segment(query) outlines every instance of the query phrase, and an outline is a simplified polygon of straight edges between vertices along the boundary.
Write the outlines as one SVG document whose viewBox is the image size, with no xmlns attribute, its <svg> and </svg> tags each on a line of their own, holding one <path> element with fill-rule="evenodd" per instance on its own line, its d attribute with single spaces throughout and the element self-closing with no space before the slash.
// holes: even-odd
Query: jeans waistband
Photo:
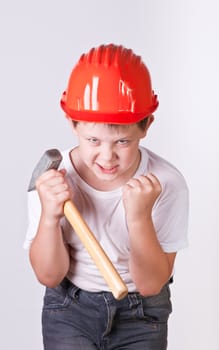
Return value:
<svg viewBox="0 0 219 350">
<path fill-rule="evenodd" d="M 67 277 L 65 277 L 60 284 L 64 289 L 68 289 L 70 288 L 74 289 L 74 293 L 75 293 L 80 290 L 81 290 L 80 287 L 75 286 Z M 101 291 L 99 292 L 91 292 L 89 293 L 100 294 L 105 293 L 110 295 L 113 293 L 105 291 Z M 171 277 L 167 283 L 166 285 L 172 284 L 174 280 L 173 281 L 173 276 L 171 276 Z M 130 292 L 128 293 L 129 295 L 138 293 L 138 291 L 134 292 Z M 87 292 L 89 292 L 88 290 Z"/>
</svg>

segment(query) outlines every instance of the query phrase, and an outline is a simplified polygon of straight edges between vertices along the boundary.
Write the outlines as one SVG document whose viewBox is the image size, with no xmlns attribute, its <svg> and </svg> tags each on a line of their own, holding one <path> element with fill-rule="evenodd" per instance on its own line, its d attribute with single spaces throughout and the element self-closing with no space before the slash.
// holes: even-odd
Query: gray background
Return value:
<svg viewBox="0 0 219 350">
<path fill-rule="evenodd" d="M 59 106 L 60 95 L 65 88 L 71 70 L 81 54 L 96 45 L 112 42 L 125 45 L 141 55 L 151 71 L 154 89 L 159 94 L 160 106 L 155 115 L 156 119 L 146 139 L 143 144 L 175 164 L 184 174 L 190 188 L 191 205 L 189 233 L 191 246 L 177 255 L 175 282 L 172 288 L 174 311 L 170 319 L 169 334 L 169 350 L 219 349 L 218 333 L 219 329 L 218 318 L 218 220 L 219 205 L 218 126 L 219 111 L 218 86 L 218 68 L 219 56 L 218 43 L 219 25 L 218 18 L 219 6 L 217 1 L 186 0 L 182 1 L 113 0 L 109 1 L 88 0 L 72 1 L 38 0 L 0 1 L 0 56 L 1 126 L 0 130 L 1 154 L 1 236 L 0 269 L 1 283 L 1 324 L 0 349 L 42 350 L 40 318 L 43 289 L 36 280 L 28 262 L 28 254 L 22 247 L 27 223 L 26 204 L 26 191 L 33 168 L 45 150 L 52 147 L 62 149 L 71 147 L 75 141 Z"/>
</svg>

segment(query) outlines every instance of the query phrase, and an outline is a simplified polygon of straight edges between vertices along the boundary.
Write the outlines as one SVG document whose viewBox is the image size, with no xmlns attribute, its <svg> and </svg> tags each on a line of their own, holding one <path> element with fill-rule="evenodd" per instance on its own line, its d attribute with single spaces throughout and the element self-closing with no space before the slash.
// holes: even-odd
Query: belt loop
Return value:
<svg viewBox="0 0 219 350">
<path fill-rule="evenodd" d="M 173 277 L 172 275 L 168 282 L 168 284 L 172 284 L 174 281 Z"/>
<path fill-rule="evenodd" d="M 139 298 L 137 293 L 128 293 L 129 308 L 130 307 L 131 309 L 134 305 L 135 306 L 139 304 Z"/>
<path fill-rule="evenodd" d="M 75 286 L 66 276 L 60 284 L 66 291 L 68 294 L 70 296 L 75 299 L 77 298 L 77 294 L 80 290 L 80 288 L 76 286 Z"/>
</svg>

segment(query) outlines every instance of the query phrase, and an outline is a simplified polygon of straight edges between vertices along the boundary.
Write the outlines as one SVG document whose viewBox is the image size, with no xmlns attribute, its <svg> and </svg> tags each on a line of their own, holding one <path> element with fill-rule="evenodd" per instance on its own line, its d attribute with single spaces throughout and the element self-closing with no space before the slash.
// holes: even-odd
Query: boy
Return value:
<svg viewBox="0 0 219 350">
<path fill-rule="evenodd" d="M 165 350 L 167 346 L 167 323 L 171 308 L 169 284 L 173 274 L 174 264 L 177 251 L 187 246 L 188 190 L 183 177 L 175 167 L 139 144 L 146 135 L 154 119 L 153 113 L 158 105 L 157 97 L 152 90 L 149 72 L 139 56 L 124 47 L 111 44 L 95 48 L 83 55 L 71 73 L 67 89 L 62 96 L 61 105 L 78 140 L 78 145 L 70 150 L 63 152 L 63 160 L 59 170 L 49 170 L 39 177 L 36 183 L 36 191 L 29 193 L 29 215 L 30 221 L 25 245 L 30 247 L 30 261 L 38 279 L 46 288 L 42 317 L 44 349 L 49 350 L 60 350 L 81 349 L 85 350 L 106 349 Z M 71 227 L 63 216 L 63 205 L 67 199 L 72 199 L 90 228 L 93 232 L 127 285 L 129 293 L 123 300 L 115 300 L 93 262 Z"/>
</svg>

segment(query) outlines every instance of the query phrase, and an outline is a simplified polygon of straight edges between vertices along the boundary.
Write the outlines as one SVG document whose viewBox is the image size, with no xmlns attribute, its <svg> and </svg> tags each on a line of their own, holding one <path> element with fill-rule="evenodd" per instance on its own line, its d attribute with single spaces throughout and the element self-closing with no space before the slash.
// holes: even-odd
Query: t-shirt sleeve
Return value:
<svg viewBox="0 0 219 350">
<path fill-rule="evenodd" d="M 165 187 L 164 191 L 157 202 L 153 211 L 153 220 L 158 239 L 164 251 L 168 253 L 176 252 L 188 246 L 188 225 L 189 203 L 189 194 L 187 186 L 184 183 L 183 186 L 176 187 L 171 185 Z"/>
<path fill-rule="evenodd" d="M 28 216 L 28 223 L 26 235 L 25 240 L 23 244 L 24 249 L 29 249 L 30 245 L 36 234 L 38 226 L 41 213 L 41 205 L 37 191 L 30 191 L 32 192 L 28 192 L 27 204 Z"/>
</svg>

